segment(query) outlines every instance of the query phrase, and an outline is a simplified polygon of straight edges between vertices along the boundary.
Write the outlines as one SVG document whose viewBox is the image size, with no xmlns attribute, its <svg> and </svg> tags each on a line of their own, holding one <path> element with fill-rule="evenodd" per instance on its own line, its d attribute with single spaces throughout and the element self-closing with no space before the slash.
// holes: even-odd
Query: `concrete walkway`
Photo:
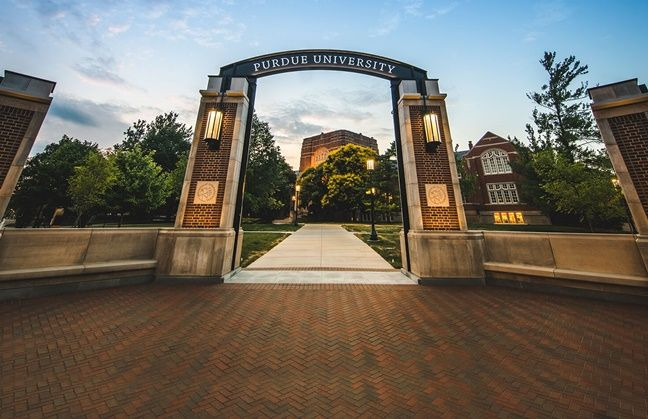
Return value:
<svg viewBox="0 0 648 419">
<path fill-rule="evenodd" d="M 375 284 L 414 284 L 415 282 L 395 269 L 375 251 L 352 233 L 347 231 L 339 225 L 323 224 L 306 224 L 245 269 L 226 281 L 230 283 L 352 283 Z"/>
</svg>

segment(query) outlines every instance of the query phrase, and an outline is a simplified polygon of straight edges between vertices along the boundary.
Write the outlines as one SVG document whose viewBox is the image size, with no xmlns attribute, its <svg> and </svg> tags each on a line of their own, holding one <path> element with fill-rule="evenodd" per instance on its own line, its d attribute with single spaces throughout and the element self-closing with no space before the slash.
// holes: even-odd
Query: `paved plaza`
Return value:
<svg viewBox="0 0 648 419">
<path fill-rule="evenodd" d="M 571 417 L 644 417 L 648 415 L 648 308 L 492 287 L 441 287 L 357 285 L 285 285 L 275 284 L 171 285 L 151 284 L 0 303 L 0 416 L 112 416 L 193 415 L 234 416 L 435 416 L 446 414 L 462 417 L 509 415 Z"/>
</svg>

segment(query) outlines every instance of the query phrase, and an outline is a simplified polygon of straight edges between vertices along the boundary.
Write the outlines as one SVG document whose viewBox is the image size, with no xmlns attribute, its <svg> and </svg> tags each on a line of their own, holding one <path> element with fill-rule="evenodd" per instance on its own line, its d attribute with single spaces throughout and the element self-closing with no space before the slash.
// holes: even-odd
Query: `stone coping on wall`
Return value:
<svg viewBox="0 0 648 419">
<path fill-rule="evenodd" d="M 30 287 L 77 282 L 103 277 L 111 286 L 129 283 L 114 278 L 133 276 L 153 278 L 180 275 L 171 270 L 167 274 L 155 271 L 173 259 L 183 263 L 196 256 L 195 264 L 208 259 L 217 252 L 225 260 L 232 259 L 223 253 L 227 250 L 226 239 L 231 241 L 233 229 L 177 229 L 170 227 L 124 227 L 118 228 L 0 229 L 0 283 L 3 289 L 23 282 Z M 642 254 L 642 248 L 636 243 L 641 237 L 628 234 L 530 232 L 515 232 L 471 230 L 467 232 L 421 232 L 426 236 L 441 238 L 439 244 L 455 242 L 457 236 L 467 236 L 468 242 L 483 241 L 483 259 L 471 262 L 483 265 L 486 278 L 512 277 L 536 281 L 551 281 L 564 280 L 566 284 L 595 284 L 648 289 L 648 275 Z M 218 266 L 197 276 L 213 277 L 226 275 L 227 266 Z M 161 237 L 175 237 L 176 250 L 163 251 L 171 244 Z"/>
</svg>

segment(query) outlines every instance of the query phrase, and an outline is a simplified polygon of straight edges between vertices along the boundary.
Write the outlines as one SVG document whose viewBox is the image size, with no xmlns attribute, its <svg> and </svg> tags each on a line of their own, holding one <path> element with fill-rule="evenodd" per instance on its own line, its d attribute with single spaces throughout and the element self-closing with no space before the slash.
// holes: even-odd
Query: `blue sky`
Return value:
<svg viewBox="0 0 648 419">
<path fill-rule="evenodd" d="M 544 50 L 556 50 L 561 58 L 573 54 L 591 68 L 587 78 L 591 86 L 638 77 L 641 82 L 648 83 L 648 28 L 644 21 L 648 13 L 648 1 L 434 1 L 414 0 L 372 1 L 262 1 L 116 1 L 0 0 L 0 71 L 6 69 L 56 81 L 55 99 L 34 147 L 35 152 L 66 134 L 99 143 L 104 148 L 122 140 L 122 133 L 132 122 L 171 110 L 178 112 L 183 122 L 193 126 L 199 100 L 198 90 L 206 87 L 207 74 L 216 74 L 221 66 L 256 55 L 285 50 L 312 48 L 346 49 L 382 55 L 427 69 L 429 77 L 440 79 L 441 90 L 448 94 L 447 103 L 453 140 L 463 148 L 489 130 L 501 135 L 524 137 L 524 126 L 529 120 L 533 106 L 524 93 L 538 89 L 546 78 L 538 62 Z M 260 79 L 257 95 L 257 111 L 262 119 L 269 121 L 278 142 L 291 164 L 297 165 L 301 138 L 341 127 L 376 137 L 382 150 L 393 137 L 388 83 L 380 79 L 350 73 L 313 71 L 284 74 Z"/>
</svg>

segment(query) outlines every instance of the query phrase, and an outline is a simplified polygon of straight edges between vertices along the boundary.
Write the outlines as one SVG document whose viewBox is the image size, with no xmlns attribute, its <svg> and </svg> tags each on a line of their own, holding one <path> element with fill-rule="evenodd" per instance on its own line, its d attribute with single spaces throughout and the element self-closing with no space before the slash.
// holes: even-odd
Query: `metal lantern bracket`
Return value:
<svg viewBox="0 0 648 419">
<path fill-rule="evenodd" d="M 221 141 L 222 131 L 222 126 L 224 122 L 224 111 L 223 106 L 225 91 L 221 89 L 219 101 L 216 107 L 216 112 L 221 112 L 221 120 L 217 122 L 221 125 L 218 130 L 217 138 L 211 138 L 205 137 L 204 140 L 210 150 L 214 151 L 219 150 Z M 208 113 L 212 111 L 210 110 Z"/>
<path fill-rule="evenodd" d="M 437 141 L 427 138 L 425 123 L 425 117 L 428 113 L 428 109 L 426 99 L 427 93 L 423 82 L 423 104 L 424 108 L 423 115 L 423 136 L 425 144 L 426 151 L 430 153 L 436 152 L 438 148 L 441 143 L 441 138 Z M 440 138 L 440 132 L 439 135 Z"/>
</svg>

